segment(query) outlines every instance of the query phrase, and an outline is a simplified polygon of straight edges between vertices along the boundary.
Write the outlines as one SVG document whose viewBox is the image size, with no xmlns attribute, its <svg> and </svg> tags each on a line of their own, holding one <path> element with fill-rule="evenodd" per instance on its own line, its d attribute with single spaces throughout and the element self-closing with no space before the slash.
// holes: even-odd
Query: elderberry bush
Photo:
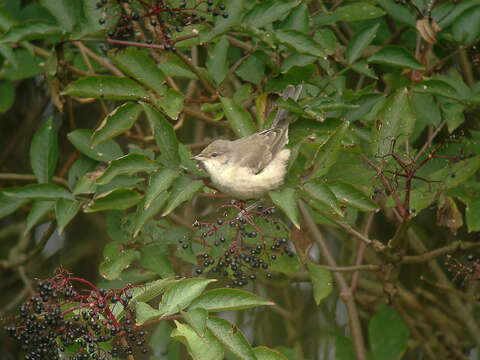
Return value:
<svg viewBox="0 0 480 360">
<path fill-rule="evenodd" d="M 20 343 L 25 354 L 24 360 L 42 360 L 67 359 L 71 360 L 94 359 L 123 359 L 130 355 L 149 352 L 145 345 L 145 331 L 135 327 L 135 311 L 128 306 L 132 295 L 128 292 L 129 288 L 108 290 L 98 289 L 85 279 L 71 277 L 66 271 L 62 270 L 51 279 L 38 282 L 37 293 L 29 298 L 20 306 L 18 315 L 8 320 L 4 329 L 8 335 Z M 123 308 L 124 316 L 119 318 L 112 314 L 116 305 Z M 76 290 L 79 284 L 81 289 Z"/>
<path fill-rule="evenodd" d="M 227 282 L 226 287 L 242 287 L 248 285 L 249 281 L 255 281 L 261 272 L 268 279 L 272 278 L 271 269 L 278 271 L 277 260 L 282 260 L 286 257 L 294 262 L 295 254 L 290 248 L 287 229 L 284 223 L 276 215 L 275 207 L 256 206 L 251 208 L 240 202 L 233 201 L 228 205 L 220 206 L 221 217 L 212 222 L 205 222 L 195 221 L 193 227 L 198 230 L 193 238 L 202 245 L 204 249 L 197 257 L 199 266 L 196 270 L 197 274 L 207 273 L 216 277 L 223 277 Z M 181 240 L 183 249 L 189 245 Z"/>
</svg>

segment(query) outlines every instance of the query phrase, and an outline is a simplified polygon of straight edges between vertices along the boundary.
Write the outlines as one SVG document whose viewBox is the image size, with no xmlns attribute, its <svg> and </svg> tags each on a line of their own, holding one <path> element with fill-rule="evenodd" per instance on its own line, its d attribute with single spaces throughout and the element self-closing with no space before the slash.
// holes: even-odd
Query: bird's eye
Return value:
<svg viewBox="0 0 480 360">
<path fill-rule="evenodd" d="M 212 152 L 211 157 L 216 157 L 220 154 L 216 153 L 213 153 Z"/>
</svg>

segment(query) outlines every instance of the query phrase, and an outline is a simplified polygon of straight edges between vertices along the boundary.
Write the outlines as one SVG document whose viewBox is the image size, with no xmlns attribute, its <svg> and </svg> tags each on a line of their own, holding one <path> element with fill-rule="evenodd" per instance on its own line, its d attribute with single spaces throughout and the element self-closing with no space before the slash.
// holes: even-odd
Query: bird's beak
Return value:
<svg viewBox="0 0 480 360">
<path fill-rule="evenodd" d="M 205 160 L 205 157 L 200 154 L 198 154 L 192 157 L 191 156 L 191 160 Z"/>
</svg>

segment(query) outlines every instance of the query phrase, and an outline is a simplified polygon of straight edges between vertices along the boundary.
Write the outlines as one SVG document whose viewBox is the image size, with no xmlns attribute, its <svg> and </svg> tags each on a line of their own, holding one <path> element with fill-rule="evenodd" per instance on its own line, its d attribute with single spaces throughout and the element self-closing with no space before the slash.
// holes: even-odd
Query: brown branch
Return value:
<svg viewBox="0 0 480 360">
<path fill-rule="evenodd" d="M 430 251 L 420 255 L 410 256 L 404 256 L 400 262 L 402 264 L 409 264 L 426 262 L 434 259 L 439 256 L 458 251 L 462 250 L 463 251 L 472 249 L 480 247 L 480 242 L 466 242 L 459 240 L 452 243 L 447 246 Z"/>
<path fill-rule="evenodd" d="M 183 111 L 185 114 L 206 122 L 213 125 L 223 127 L 230 127 L 230 125 L 226 122 L 217 121 L 204 113 L 195 109 L 187 107 L 184 107 Z"/>
<path fill-rule="evenodd" d="M 56 228 L 56 222 L 52 221 L 47 229 L 43 234 L 42 237 L 35 248 L 31 252 L 27 254 L 21 259 L 14 262 L 10 262 L 7 260 L 0 260 L 0 268 L 7 269 L 11 269 L 25 264 L 37 256 L 41 252 L 53 233 Z"/>
<path fill-rule="evenodd" d="M 395 191 L 381 169 L 377 166 L 369 159 L 363 154 L 360 154 L 360 157 L 377 172 L 377 175 L 379 175 L 384 185 L 394 200 L 397 208 L 402 218 L 406 218 L 408 214 L 403 205 L 396 194 Z"/>
<path fill-rule="evenodd" d="M 175 54 L 197 75 L 197 76 L 207 91 L 212 95 L 216 95 L 216 91 L 205 78 L 204 78 L 199 69 L 188 57 L 180 51 L 179 51 Z"/>
<path fill-rule="evenodd" d="M 74 41 L 73 44 L 77 47 L 78 47 L 80 51 L 84 51 L 88 56 L 97 62 L 104 67 L 110 70 L 114 74 L 120 77 L 124 77 L 125 75 L 116 67 L 104 58 L 100 56 L 95 53 L 81 42 L 79 41 Z"/>
<path fill-rule="evenodd" d="M 35 175 L 31 174 L 27 174 L 7 173 L 1 173 L 0 176 L 0 180 L 11 180 L 32 181 L 36 181 L 37 179 Z M 52 181 L 68 187 L 68 181 L 61 177 L 58 177 L 54 176 Z"/>
<path fill-rule="evenodd" d="M 333 272 L 333 276 L 340 287 L 340 295 L 345 305 L 349 320 L 349 326 L 352 337 L 355 352 L 357 360 L 366 360 L 367 358 L 364 340 L 361 325 L 353 295 L 342 274 L 338 272 Z M 298 206 L 303 216 L 307 227 L 313 238 L 320 248 L 320 252 L 325 259 L 329 266 L 337 268 L 337 264 L 325 242 L 323 237 L 305 206 L 302 200 L 298 200 Z"/>
<path fill-rule="evenodd" d="M 320 265 L 324 268 L 330 271 L 335 272 L 341 272 L 362 271 L 377 271 L 381 269 L 381 265 L 368 264 L 364 264 L 366 265 L 358 265 L 352 266 L 338 267 L 326 266 Z"/>
</svg>

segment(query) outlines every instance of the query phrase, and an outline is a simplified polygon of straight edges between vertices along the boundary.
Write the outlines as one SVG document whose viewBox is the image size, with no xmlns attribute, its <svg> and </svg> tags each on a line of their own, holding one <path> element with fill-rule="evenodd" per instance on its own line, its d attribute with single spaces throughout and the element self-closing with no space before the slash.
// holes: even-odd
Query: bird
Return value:
<svg viewBox="0 0 480 360">
<path fill-rule="evenodd" d="M 220 139 L 212 142 L 192 159 L 199 161 L 210 177 L 212 182 L 220 191 L 240 201 L 260 198 L 269 191 L 279 188 L 283 184 L 286 174 L 291 151 L 284 146 L 288 143 L 288 130 L 290 122 L 289 113 L 286 109 L 279 109 L 270 128 L 233 141 Z M 281 96 L 285 100 L 290 98 L 296 101 L 302 89 L 301 85 L 296 86 L 288 85 Z"/>
</svg>

